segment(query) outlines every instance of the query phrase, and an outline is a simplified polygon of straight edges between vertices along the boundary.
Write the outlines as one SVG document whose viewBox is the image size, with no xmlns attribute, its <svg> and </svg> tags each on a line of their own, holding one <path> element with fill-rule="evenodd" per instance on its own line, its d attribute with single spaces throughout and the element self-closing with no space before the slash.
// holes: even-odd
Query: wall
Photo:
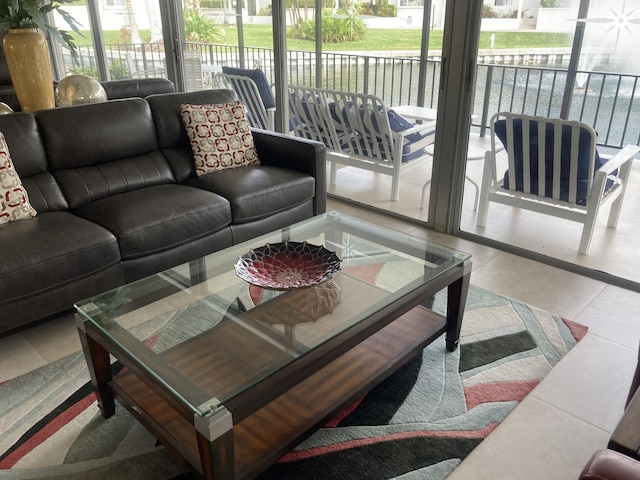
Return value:
<svg viewBox="0 0 640 480">
<path fill-rule="evenodd" d="M 566 32 L 571 32 L 575 31 L 576 20 L 578 15 L 578 8 L 538 8 L 538 18 L 536 30 L 543 31 Z"/>
</svg>

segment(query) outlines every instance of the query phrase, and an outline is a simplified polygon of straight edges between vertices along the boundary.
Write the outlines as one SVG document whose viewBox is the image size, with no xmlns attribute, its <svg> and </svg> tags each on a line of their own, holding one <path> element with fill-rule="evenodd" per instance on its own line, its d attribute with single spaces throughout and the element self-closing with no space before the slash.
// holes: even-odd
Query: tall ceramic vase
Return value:
<svg viewBox="0 0 640 480">
<path fill-rule="evenodd" d="M 44 109 L 55 107 L 55 99 L 48 45 L 46 40 L 36 28 L 30 29 L 10 29 L 4 38 L 3 46 L 13 86 L 22 110 L 28 112 L 33 112 Z"/>
</svg>

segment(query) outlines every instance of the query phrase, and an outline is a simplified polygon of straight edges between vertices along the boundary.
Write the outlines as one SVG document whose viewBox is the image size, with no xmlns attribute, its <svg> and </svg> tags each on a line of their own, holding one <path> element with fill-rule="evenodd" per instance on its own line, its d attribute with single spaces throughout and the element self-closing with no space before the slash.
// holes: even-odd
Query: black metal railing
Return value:
<svg viewBox="0 0 640 480">
<path fill-rule="evenodd" d="M 520 52 L 511 55 L 506 51 L 499 57 L 478 57 L 488 63 L 478 63 L 473 116 L 475 126 L 483 135 L 492 115 L 499 111 L 508 111 L 552 117 L 559 117 L 567 80 L 566 63 L 569 55 L 556 52 L 552 54 L 532 54 L 525 56 Z M 621 73 L 580 71 L 572 95 L 569 117 L 592 125 L 598 133 L 598 142 L 600 146 L 616 149 L 628 144 L 640 144 L 640 76 Z M 322 53 L 322 88 L 372 94 L 378 96 L 389 106 L 418 104 L 417 90 L 420 61 L 418 57 L 385 57 L 347 53 Z M 164 53 L 162 44 L 107 44 L 107 58 L 112 79 L 148 76 L 161 76 L 164 69 Z M 194 56 L 204 66 L 231 66 L 263 69 L 270 81 L 274 81 L 274 54 L 272 49 L 248 47 L 241 50 L 236 46 L 212 44 L 187 44 L 190 58 Z M 316 87 L 316 53 L 307 51 L 288 51 L 287 62 L 289 84 Z M 427 76 L 425 91 L 425 106 L 433 108 L 437 106 L 440 75 L 440 57 L 434 57 L 426 62 Z M 91 75 L 95 68 L 95 60 L 89 48 L 80 48 L 81 66 L 73 70 Z M 209 86 L 199 79 L 189 85 Z M 194 70 L 198 76 L 207 68 Z"/>
</svg>

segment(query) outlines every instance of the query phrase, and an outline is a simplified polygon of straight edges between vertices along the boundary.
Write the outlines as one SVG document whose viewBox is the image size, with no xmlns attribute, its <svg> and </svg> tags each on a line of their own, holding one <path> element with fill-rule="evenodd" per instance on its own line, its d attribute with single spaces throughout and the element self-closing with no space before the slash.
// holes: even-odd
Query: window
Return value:
<svg viewBox="0 0 640 480">
<path fill-rule="evenodd" d="M 126 0 L 104 0 L 105 4 L 105 7 L 121 7 L 125 6 Z"/>
</svg>

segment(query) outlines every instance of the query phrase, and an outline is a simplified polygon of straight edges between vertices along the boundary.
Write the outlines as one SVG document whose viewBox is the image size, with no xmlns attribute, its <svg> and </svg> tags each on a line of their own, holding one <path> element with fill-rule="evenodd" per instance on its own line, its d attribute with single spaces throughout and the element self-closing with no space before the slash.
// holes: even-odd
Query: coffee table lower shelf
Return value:
<svg viewBox="0 0 640 480">
<path fill-rule="evenodd" d="M 233 427 L 234 449 L 234 478 L 242 479 L 254 478 L 324 423 L 394 372 L 447 330 L 446 318 L 422 307 L 416 307 L 348 351 Z M 194 425 L 180 415 L 140 379 L 130 372 L 126 372 L 113 379 L 110 385 L 115 397 L 152 433 L 175 455 L 199 474 L 208 477 L 202 470 Z"/>
</svg>

